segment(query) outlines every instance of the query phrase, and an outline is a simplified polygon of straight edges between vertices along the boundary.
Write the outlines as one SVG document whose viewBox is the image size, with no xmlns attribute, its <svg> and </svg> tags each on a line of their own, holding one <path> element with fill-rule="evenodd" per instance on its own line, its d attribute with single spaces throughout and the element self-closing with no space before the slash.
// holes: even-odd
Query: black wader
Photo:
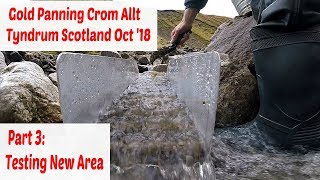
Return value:
<svg viewBox="0 0 320 180">
<path fill-rule="evenodd" d="M 288 146 L 297 144 L 301 145 L 320 146 L 320 0 L 252 0 L 251 5 L 254 17 L 257 21 L 258 25 L 252 29 L 251 33 L 253 50 L 258 82 L 260 98 L 260 110 L 256 120 L 259 129 L 278 145 Z M 200 9 L 204 7 L 208 0 L 185 0 L 185 4 L 186 8 L 195 8 Z M 249 1 L 245 0 L 231 1 L 240 8 L 244 7 Z"/>
<path fill-rule="evenodd" d="M 258 115 L 255 119 L 260 130 L 269 137 L 275 143 L 282 146 L 301 145 L 320 146 L 320 0 L 252 0 L 253 15 L 257 21 L 258 25 L 251 30 L 252 43 L 258 82 L 260 98 L 260 110 Z"/>
</svg>

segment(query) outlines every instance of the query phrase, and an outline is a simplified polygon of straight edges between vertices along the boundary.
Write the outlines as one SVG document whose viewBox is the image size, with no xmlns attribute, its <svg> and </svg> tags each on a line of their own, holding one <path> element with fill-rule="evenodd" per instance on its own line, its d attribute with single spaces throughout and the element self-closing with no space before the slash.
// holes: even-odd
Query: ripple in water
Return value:
<svg viewBox="0 0 320 180">
<path fill-rule="evenodd" d="M 212 154 L 216 168 L 216 173 L 217 179 L 230 179 L 234 178 L 239 179 L 320 179 L 320 152 L 309 150 L 303 147 L 299 146 L 294 147 L 288 150 L 273 146 L 267 143 L 266 137 L 263 136 L 259 131 L 255 123 L 250 123 L 241 127 L 235 128 L 217 129 L 214 139 L 214 143 L 212 147 Z"/>
</svg>

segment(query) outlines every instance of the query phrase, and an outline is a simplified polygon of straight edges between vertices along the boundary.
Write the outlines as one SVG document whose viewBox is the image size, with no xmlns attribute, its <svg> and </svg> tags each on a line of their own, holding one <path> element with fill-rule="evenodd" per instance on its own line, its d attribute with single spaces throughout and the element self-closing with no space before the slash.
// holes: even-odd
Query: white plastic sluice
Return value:
<svg viewBox="0 0 320 180">
<path fill-rule="evenodd" d="M 205 142 L 210 142 L 213 134 L 214 130 L 216 115 L 217 103 L 219 87 L 220 75 L 220 58 L 218 52 L 210 52 L 208 53 L 194 53 L 186 55 L 176 57 L 171 60 L 168 67 L 168 71 L 169 77 L 173 82 L 179 98 L 185 103 L 189 110 L 191 119 L 193 120 L 197 128 Z"/>
<path fill-rule="evenodd" d="M 63 53 L 59 55 L 57 62 L 57 70 L 59 87 L 61 110 L 62 108 L 63 123 L 96 123 L 100 117 L 104 115 L 105 108 L 111 105 L 112 101 L 120 97 L 121 93 L 134 81 L 137 79 L 139 72 L 135 61 L 110 57 L 95 56 L 69 53 Z"/>
</svg>

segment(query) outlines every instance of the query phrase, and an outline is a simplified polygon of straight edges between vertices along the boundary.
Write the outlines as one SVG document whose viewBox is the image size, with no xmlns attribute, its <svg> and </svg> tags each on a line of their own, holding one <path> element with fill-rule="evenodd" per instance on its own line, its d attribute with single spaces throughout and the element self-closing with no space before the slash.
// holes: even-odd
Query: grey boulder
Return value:
<svg viewBox="0 0 320 180">
<path fill-rule="evenodd" d="M 4 69 L 2 74 L 0 76 L 0 123 L 51 123 L 62 122 L 59 101 L 58 90 L 57 88 L 44 73 L 40 66 L 34 63 L 24 61 L 26 62 L 20 62 L 12 63 Z"/>
</svg>

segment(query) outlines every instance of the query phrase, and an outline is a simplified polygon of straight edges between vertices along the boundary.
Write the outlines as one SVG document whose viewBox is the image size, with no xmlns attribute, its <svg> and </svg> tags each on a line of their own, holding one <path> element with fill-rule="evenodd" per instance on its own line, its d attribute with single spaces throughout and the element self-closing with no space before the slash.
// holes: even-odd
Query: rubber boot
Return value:
<svg viewBox="0 0 320 180">
<path fill-rule="evenodd" d="M 255 120 L 259 129 L 274 143 L 281 146 L 301 145 L 320 146 L 320 27 L 315 27 L 311 29 L 301 31 L 289 32 L 272 30 L 259 27 L 256 27 L 251 30 L 252 44 L 255 62 L 256 73 L 258 81 L 260 100 L 260 108 L 259 113 Z"/>
</svg>

